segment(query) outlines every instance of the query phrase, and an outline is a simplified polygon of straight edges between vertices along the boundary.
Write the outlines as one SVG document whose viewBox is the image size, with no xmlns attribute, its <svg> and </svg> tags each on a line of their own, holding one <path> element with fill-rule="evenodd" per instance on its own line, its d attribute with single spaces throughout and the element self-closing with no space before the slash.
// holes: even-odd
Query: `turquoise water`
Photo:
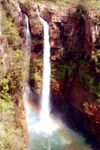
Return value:
<svg viewBox="0 0 100 150">
<path fill-rule="evenodd" d="M 29 104 L 26 104 L 27 118 L 27 123 L 29 135 L 29 139 L 28 146 L 27 150 L 47 150 L 45 149 L 52 150 L 94 150 L 91 147 L 91 145 L 89 145 L 85 142 L 85 138 L 84 138 L 80 135 L 76 133 L 72 130 L 70 129 L 66 126 L 59 120 L 57 120 L 53 119 L 53 120 L 57 126 L 57 129 L 52 131 L 46 130 L 49 132 L 42 131 L 42 128 L 39 126 L 40 118 L 28 105 Z M 49 125 L 45 127 L 49 129 Z M 51 149 L 49 148 L 50 146 L 51 148 Z"/>
</svg>

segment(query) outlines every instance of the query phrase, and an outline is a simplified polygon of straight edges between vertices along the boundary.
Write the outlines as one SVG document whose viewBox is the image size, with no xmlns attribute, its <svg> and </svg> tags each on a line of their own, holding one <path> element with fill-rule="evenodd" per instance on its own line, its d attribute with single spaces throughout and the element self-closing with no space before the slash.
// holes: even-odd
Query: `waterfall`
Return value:
<svg viewBox="0 0 100 150">
<path fill-rule="evenodd" d="M 26 64 L 27 66 L 26 67 L 25 78 L 23 82 L 23 87 L 24 93 L 23 97 L 25 101 L 26 113 L 26 119 L 27 121 L 27 116 L 28 112 L 27 107 L 28 107 L 27 102 L 29 98 L 30 90 L 30 88 L 27 81 L 28 81 L 29 77 L 29 65 L 30 55 L 31 45 L 30 47 L 31 43 L 31 37 L 29 27 L 29 23 L 28 18 L 26 14 L 24 14 L 25 18 L 24 29 L 23 33 L 24 31 L 25 44 L 26 48 L 25 57 L 25 62 L 28 62 Z"/>
<path fill-rule="evenodd" d="M 44 21 L 41 17 L 40 19 L 43 24 L 44 30 L 44 48 L 43 63 L 43 80 L 42 95 L 41 110 L 41 115 L 40 113 L 41 117 L 41 120 L 45 122 L 45 120 L 48 120 L 49 118 L 49 112 L 50 114 L 49 105 L 49 101 L 50 85 L 50 76 L 51 72 L 50 59 L 50 51 L 49 36 L 49 26 L 46 21 Z"/>
<path fill-rule="evenodd" d="M 24 34 L 26 41 L 25 40 L 26 46 L 26 58 L 29 52 L 30 54 L 30 49 L 31 45 L 30 47 L 31 42 L 30 38 L 31 40 L 31 37 L 29 29 L 29 23 L 28 18 L 26 14 L 24 14 L 25 16 L 25 23 L 24 32 L 25 36 Z"/>
<path fill-rule="evenodd" d="M 40 118 L 41 116 L 40 121 L 40 127 L 39 129 L 46 132 L 50 132 L 55 130 L 59 127 L 57 125 L 53 123 L 49 115 L 50 115 L 49 99 L 50 93 L 50 76 L 51 72 L 50 57 L 50 50 L 49 35 L 49 27 L 48 23 L 41 18 L 40 17 L 40 21 L 43 23 L 44 31 L 44 43 L 43 58 L 43 79 L 42 92 L 41 107 Z"/>
<path fill-rule="evenodd" d="M 1 36 L 1 11 L 0 13 L 0 38 Z"/>
<path fill-rule="evenodd" d="M 1 3 L 0 5 L 0 39 L 1 37 Z"/>
<path fill-rule="evenodd" d="M 1 39 L 2 39 L 1 24 L 1 5 L 0 8 L 0 52 L 2 56 L 2 59 L 4 63 L 4 65 L 3 69 L 5 69 L 6 68 L 5 63 L 5 57 L 8 55 L 4 54 L 4 52 L 3 43 Z"/>
<path fill-rule="evenodd" d="M 32 118 L 30 121 L 30 113 L 32 117 L 33 115 L 33 114 L 30 110 L 29 105 L 28 107 L 28 102 L 27 100 L 29 99 L 30 89 L 27 83 L 25 86 L 24 93 L 25 104 L 26 110 L 26 118 L 29 131 L 33 125 L 34 123 L 35 125 L 35 129 L 38 131 L 42 131 L 51 132 L 51 131 L 56 129 L 56 127 L 52 122 L 49 116 L 50 111 L 49 106 L 49 101 L 50 85 L 50 76 L 51 72 L 50 59 L 50 52 L 49 35 L 49 26 L 41 17 L 40 19 L 43 24 L 44 28 L 44 48 L 43 65 L 43 78 L 42 93 L 41 106 L 40 117 L 40 121 L 37 125 Z M 28 51 L 30 47 L 30 35 L 28 22 L 28 18 L 25 14 L 25 24 L 24 31 L 26 42 L 25 40 L 26 46 L 26 55 L 25 59 L 27 59 L 28 55 L 28 54 L 27 50 Z M 32 126 L 30 128 L 30 122 L 33 122 Z"/>
</svg>

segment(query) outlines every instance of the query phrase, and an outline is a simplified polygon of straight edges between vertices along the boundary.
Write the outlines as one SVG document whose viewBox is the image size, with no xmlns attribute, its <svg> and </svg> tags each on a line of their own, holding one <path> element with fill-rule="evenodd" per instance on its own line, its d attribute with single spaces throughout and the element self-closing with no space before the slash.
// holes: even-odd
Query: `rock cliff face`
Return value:
<svg viewBox="0 0 100 150">
<path fill-rule="evenodd" d="M 25 4 L 20 3 L 21 10 L 27 14 L 29 18 L 30 28 L 32 40 L 31 57 L 31 61 L 30 68 L 31 66 L 30 77 L 30 84 L 41 94 L 42 72 L 42 65 L 43 43 L 43 27 L 39 19 L 39 15 L 47 21 L 49 25 L 50 29 L 50 35 L 51 57 L 51 97 L 52 111 L 57 110 L 64 114 L 64 118 L 68 120 L 74 128 L 78 128 L 77 127 L 94 135 L 100 140 L 100 93 L 99 95 L 100 89 L 100 49 L 99 51 L 100 45 L 100 32 L 99 19 L 98 14 L 99 16 L 99 11 L 96 12 L 92 10 L 86 10 L 80 7 L 75 8 L 73 7 L 64 8 L 66 7 L 49 6 L 42 4 L 33 4 L 27 8 Z"/>
</svg>

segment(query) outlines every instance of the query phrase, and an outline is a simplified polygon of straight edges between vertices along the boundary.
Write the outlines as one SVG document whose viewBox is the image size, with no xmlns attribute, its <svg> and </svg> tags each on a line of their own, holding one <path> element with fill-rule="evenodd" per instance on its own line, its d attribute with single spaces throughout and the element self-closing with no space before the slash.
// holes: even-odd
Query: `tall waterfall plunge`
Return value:
<svg viewBox="0 0 100 150">
<path fill-rule="evenodd" d="M 25 84 L 24 87 L 25 85 L 24 91 L 25 89 L 24 95 L 25 103 L 26 105 L 26 100 L 28 100 L 29 94 L 30 89 L 28 83 L 27 82 L 29 78 L 28 75 L 29 77 L 29 63 L 30 61 L 29 62 L 30 58 L 31 45 L 30 47 L 31 43 L 31 37 L 30 33 L 29 26 L 28 18 L 26 14 L 24 14 L 25 19 L 24 26 L 24 31 L 23 29 L 24 34 L 25 42 L 24 40 L 26 49 L 25 56 L 25 61 L 28 66 L 26 66 L 27 70 L 26 68 L 26 74 L 25 72 L 26 75 L 24 81 L 25 79 L 24 84 Z"/>
<path fill-rule="evenodd" d="M 51 120 L 49 115 L 50 115 L 49 99 L 50 93 L 50 76 L 51 72 L 50 57 L 50 50 L 49 35 L 49 27 L 48 23 L 41 18 L 40 17 L 40 21 L 43 23 L 44 31 L 44 47 L 43 54 L 44 52 L 43 59 L 43 78 L 42 93 L 41 105 L 40 118 L 41 116 L 40 120 L 41 118 L 40 123 L 40 130 L 48 132 L 50 132 L 56 129 L 57 127 L 57 125 L 53 124 L 53 122 Z"/>
<path fill-rule="evenodd" d="M 44 49 L 43 64 L 43 83 L 42 92 L 42 96 L 41 111 L 41 115 L 40 113 L 41 117 L 41 121 L 44 122 L 48 122 L 49 120 L 49 112 L 50 114 L 49 106 L 49 102 L 50 86 L 50 76 L 51 72 L 50 59 L 50 51 L 49 36 L 49 26 L 46 21 L 44 21 L 41 17 L 40 19 L 43 24 L 44 30 Z"/>
<path fill-rule="evenodd" d="M 0 10 L 0 38 L 1 36 L 1 8 Z"/>
<path fill-rule="evenodd" d="M 26 46 L 26 58 L 29 53 L 30 55 L 30 53 L 31 45 L 30 47 L 31 43 L 31 37 L 29 29 L 29 25 L 28 18 L 26 14 L 24 14 L 25 16 L 25 22 L 24 33 Z"/>
<path fill-rule="evenodd" d="M 0 52 L 2 56 L 3 63 L 4 63 L 3 69 L 7 68 L 6 67 L 5 64 L 5 60 L 6 54 L 4 54 L 4 52 L 3 43 L 1 39 L 2 39 L 1 24 L 1 15 L 2 17 L 1 12 L 1 5 L 0 8 Z"/>
</svg>

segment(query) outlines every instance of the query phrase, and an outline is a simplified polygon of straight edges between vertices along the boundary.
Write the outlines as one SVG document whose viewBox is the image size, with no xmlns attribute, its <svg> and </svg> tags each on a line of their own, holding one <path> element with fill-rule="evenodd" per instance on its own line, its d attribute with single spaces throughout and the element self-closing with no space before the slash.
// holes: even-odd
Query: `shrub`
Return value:
<svg viewBox="0 0 100 150">
<path fill-rule="evenodd" d="M 27 65 L 24 63 L 27 63 L 24 58 L 25 58 L 25 49 L 23 43 L 23 41 L 19 35 L 18 31 L 12 20 L 11 15 L 6 15 L 8 18 L 4 19 L 6 20 L 2 19 L 2 38 L 4 51 L 2 55 L 0 57 L 0 130 L 2 129 L 2 133 L 0 132 L 0 148 L 1 150 L 5 149 L 10 149 L 15 150 L 24 149 L 23 146 L 24 145 L 19 144 L 15 147 L 18 138 L 21 140 L 23 132 L 24 127 L 20 126 L 16 128 L 16 124 L 15 119 L 16 121 L 16 115 L 20 114 L 21 112 L 20 107 L 18 108 L 20 113 L 16 114 L 15 107 L 17 105 L 21 102 L 21 106 L 24 110 L 24 107 L 21 101 L 22 92 L 22 86 L 24 70 L 25 70 L 24 66 Z M 7 13 L 6 8 L 8 4 L 8 1 L 4 0 L 4 4 L 3 5 L 5 12 L 6 13 Z M 4 16 L 2 18 L 6 16 L 4 15 Z M 6 57 L 3 56 L 7 55 L 6 56 Z"/>
<path fill-rule="evenodd" d="M 27 12 L 31 9 L 31 1 L 29 0 L 25 0 L 24 4 Z"/>
</svg>

